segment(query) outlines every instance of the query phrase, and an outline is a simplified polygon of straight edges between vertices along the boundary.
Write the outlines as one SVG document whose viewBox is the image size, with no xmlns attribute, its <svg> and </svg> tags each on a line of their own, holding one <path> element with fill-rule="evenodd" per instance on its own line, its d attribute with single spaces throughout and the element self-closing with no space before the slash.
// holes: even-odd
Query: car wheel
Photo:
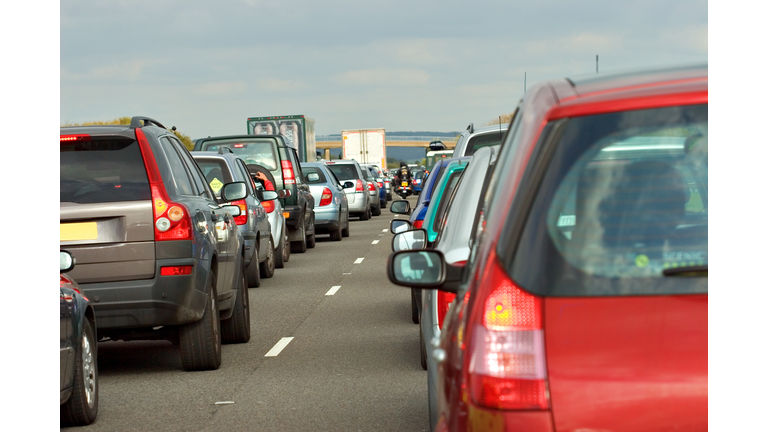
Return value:
<svg viewBox="0 0 768 432">
<path fill-rule="evenodd" d="M 421 326 L 419 326 L 420 328 L 420 357 L 421 367 L 425 370 L 427 370 L 427 360 L 426 347 Z"/>
<path fill-rule="evenodd" d="M 259 265 L 260 269 L 260 276 L 263 278 L 270 278 L 273 276 L 275 268 L 274 251 L 274 244 L 272 239 L 270 237 L 267 250 L 267 256 L 266 260 Z"/>
<path fill-rule="evenodd" d="M 252 258 L 250 262 L 246 268 L 246 274 L 248 285 L 248 287 L 259 287 L 261 278 L 260 271 L 260 267 L 258 261 L 258 244 Z"/>
<path fill-rule="evenodd" d="M 340 217 L 339 219 L 338 228 L 335 230 L 330 232 L 330 237 L 331 241 L 341 241 L 343 235 L 342 234 L 343 229 L 342 228 L 342 222 Z"/>
<path fill-rule="evenodd" d="M 307 249 L 306 231 L 304 223 L 302 218 L 299 225 L 301 231 L 300 236 L 301 240 L 297 241 L 291 241 L 291 252 L 296 253 L 305 253 Z"/>
<path fill-rule="evenodd" d="M 347 214 L 345 226 L 342 230 L 342 237 L 349 237 L 350 233 L 349 224 L 349 215 Z"/>
<path fill-rule="evenodd" d="M 285 255 L 286 243 L 284 235 L 282 241 L 279 241 L 277 249 L 274 252 L 274 259 L 276 268 L 283 268 L 286 260 Z"/>
<path fill-rule="evenodd" d="M 374 208 L 372 212 L 372 215 L 375 216 L 380 216 L 382 211 L 381 210 L 381 203 L 379 203 L 379 205 Z"/>
<path fill-rule="evenodd" d="M 210 270 L 206 288 L 208 296 L 203 317 L 198 321 L 182 325 L 179 329 L 179 336 L 183 368 L 188 371 L 214 370 L 219 368 L 221 361 L 221 331 L 216 290 L 213 281 L 216 275 Z"/>
<path fill-rule="evenodd" d="M 288 262 L 290 257 L 291 250 L 290 245 L 287 234 L 284 237 L 284 249 L 283 247 L 284 256 L 283 260 L 284 262 Z"/>
<path fill-rule="evenodd" d="M 246 286 L 245 269 L 241 269 L 240 276 L 237 283 L 237 290 L 233 313 L 230 318 L 221 322 L 221 333 L 222 343 L 230 344 L 243 343 L 248 342 L 251 337 L 249 303 L 249 294 Z"/>
<path fill-rule="evenodd" d="M 313 213 L 311 220 L 310 228 L 311 230 L 311 234 L 307 235 L 307 248 L 314 248 L 316 243 L 315 229 L 314 220 L 314 215 Z"/>
<path fill-rule="evenodd" d="M 412 315 L 412 319 L 413 323 L 418 324 L 419 322 L 419 315 L 417 302 L 416 295 L 416 290 L 413 288 L 411 288 L 411 297 Z"/>
<path fill-rule="evenodd" d="M 370 219 L 370 209 L 367 209 L 366 211 L 360 214 L 360 220 L 366 220 Z"/>
<path fill-rule="evenodd" d="M 60 422 L 67 426 L 79 426 L 91 424 L 95 421 L 98 413 L 98 393 L 97 347 L 91 322 L 84 318 L 82 339 L 79 356 L 76 357 L 75 366 L 74 381 L 71 394 L 67 402 L 60 406 Z"/>
</svg>

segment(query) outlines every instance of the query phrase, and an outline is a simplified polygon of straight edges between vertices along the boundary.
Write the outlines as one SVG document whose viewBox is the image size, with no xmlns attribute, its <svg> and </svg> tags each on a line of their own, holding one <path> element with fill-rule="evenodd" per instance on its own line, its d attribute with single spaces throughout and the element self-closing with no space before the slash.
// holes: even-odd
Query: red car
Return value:
<svg viewBox="0 0 768 432">
<path fill-rule="evenodd" d="M 394 283 L 418 274 L 420 285 L 459 293 L 448 315 L 435 357 L 440 359 L 440 414 L 436 431 L 702 431 L 708 428 L 708 72 L 707 65 L 650 72 L 552 81 L 533 87 L 525 96 L 501 150 L 478 223 L 479 229 L 465 274 L 446 264 L 439 251 L 403 251 L 390 257 L 389 274 Z"/>
</svg>

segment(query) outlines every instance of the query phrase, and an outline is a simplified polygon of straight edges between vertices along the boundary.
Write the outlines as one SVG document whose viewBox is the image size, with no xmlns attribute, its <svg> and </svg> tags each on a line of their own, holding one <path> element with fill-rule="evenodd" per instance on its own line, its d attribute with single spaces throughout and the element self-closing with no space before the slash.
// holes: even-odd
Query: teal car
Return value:
<svg viewBox="0 0 768 432">
<path fill-rule="evenodd" d="M 447 165 L 443 168 L 444 172 L 435 188 L 432 198 L 428 207 L 422 228 L 426 229 L 428 234 L 428 241 L 429 247 L 436 239 L 438 234 L 440 222 L 448 208 L 449 199 L 457 185 L 465 168 L 470 161 L 467 157 L 459 159 L 444 161 Z"/>
</svg>

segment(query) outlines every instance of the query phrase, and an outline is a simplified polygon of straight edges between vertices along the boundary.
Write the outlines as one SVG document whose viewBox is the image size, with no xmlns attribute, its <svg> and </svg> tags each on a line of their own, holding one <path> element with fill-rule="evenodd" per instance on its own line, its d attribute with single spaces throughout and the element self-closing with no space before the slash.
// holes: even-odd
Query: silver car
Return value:
<svg viewBox="0 0 768 432">
<path fill-rule="evenodd" d="M 323 162 L 336 176 L 342 182 L 350 181 L 354 185 L 344 188 L 347 198 L 349 209 L 350 216 L 359 216 L 361 220 L 369 220 L 372 214 L 371 209 L 371 198 L 369 198 L 368 187 L 361 166 L 354 160 L 336 160 Z"/>
<path fill-rule="evenodd" d="M 441 199 L 447 199 L 448 210 L 444 213 L 440 224 L 443 228 L 439 231 L 433 248 L 440 251 L 445 255 L 445 262 L 454 266 L 463 265 L 469 258 L 473 235 L 475 231 L 476 215 L 481 199 L 485 194 L 487 173 L 493 169 L 500 147 L 495 146 L 482 148 L 475 152 L 452 195 Z M 432 289 L 421 289 L 422 305 L 420 320 L 420 332 L 422 364 L 428 370 L 428 395 L 431 431 L 436 425 L 438 410 L 437 386 L 438 378 L 437 364 L 432 354 L 431 340 L 440 337 L 441 328 L 438 317 L 446 314 L 454 295 Z"/>
<path fill-rule="evenodd" d="M 339 241 L 344 237 L 349 237 L 349 207 L 347 197 L 344 191 L 345 186 L 351 188 L 355 186 L 350 180 L 342 183 L 336 176 L 324 163 L 313 162 L 301 163 L 301 170 L 314 198 L 315 204 L 314 210 L 315 218 L 315 228 L 318 233 L 329 233 L 332 241 Z"/>
<path fill-rule="evenodd" d="M 466 156 L 472 156 L 478 149 L 490 146 L 500 146 L 502 139 L 510 124 L 504 124 L 475 128 L 472 123 L 460 135 L 455 146 L 452 157 L 454 158 Z"/>
</svg>

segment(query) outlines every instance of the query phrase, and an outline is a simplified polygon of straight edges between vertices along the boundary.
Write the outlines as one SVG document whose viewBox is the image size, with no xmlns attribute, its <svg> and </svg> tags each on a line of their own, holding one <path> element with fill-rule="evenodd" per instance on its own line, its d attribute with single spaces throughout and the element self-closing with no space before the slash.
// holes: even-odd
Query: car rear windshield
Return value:
<svg viewBox="0 0 768 432">
<path fill-rule="evenodd" d="M 354 165 L 350 164 L 328 164 L 327 167 L 341 180 L 354 180 L 360 178 Z"/>
<path fill-rule="evenodd" d="M 497 132 L 485 133 L 484 134 L 476 135 L 470 138 L 466 148 L 464 156 L 470 156 L 474 154 L 477 150 L 483 147 L 494 146 L 502 145 L 501 144 L 503 134 L 502 130 Z"/>
<path fill-rule="evenodd" d="M 424 176 L 424 171 L 416 171 L 414 175 L 414 178 L 417 179 L 422 179 Z"/>
<path fill-rule="evenodd" d="M 708 124 L 707 105 L 653 109 L 580 117 L 564 121 L 562 133 L 555 133 L 552 143 L 555 147 L 511 261 L 507 258 L 506 266 L 512 278 L 524 288 L 542 295 L 565 296 L 645 295 L 707 292 L 708 238 Z M 503 237 L 508 236 L 515 215 L 509 214 Z M 502 253 L 509 258 L 510 249 Z"/>
<path fill-rule="evenodd" d="M 201 151 L 217 151 L 222 147 L 228 147 L 239 157 L 244 160 L 246 164 L 258 164 L 264 166 L 270 171 L 278 171 L 280 166 L 279 158 L 276 152 L 275 144 L 271 141 L 257 141 L 238 139 L 230 140 L 217 140 L 203 143 Z"/>
<path fill-rule="evenodd" d="M 201 170 L 213 192 L 218 196 L 223 185 L 234 181 L 228 168 L 225 161 L 221 159 L 202 159 L 194 158 Z"/>
<path fill-rule="evenodd" d="M 144 163 L 138 142 L 128 138 L 105 138 L 93 137 L 91 141 L 60 143 L 60 202 L 70 202 L 82 204 L 146 200 L 151 200 L 151 193 Z"/>
<path fill-rule="evenodd" d="M 303 174 L 304 172 L 305 180 L 308 184 L 323 184 L 327 183 L 327 179 L 322 171 L 319 167 L 305 166 L 301 167 Z"/>
</svg>

